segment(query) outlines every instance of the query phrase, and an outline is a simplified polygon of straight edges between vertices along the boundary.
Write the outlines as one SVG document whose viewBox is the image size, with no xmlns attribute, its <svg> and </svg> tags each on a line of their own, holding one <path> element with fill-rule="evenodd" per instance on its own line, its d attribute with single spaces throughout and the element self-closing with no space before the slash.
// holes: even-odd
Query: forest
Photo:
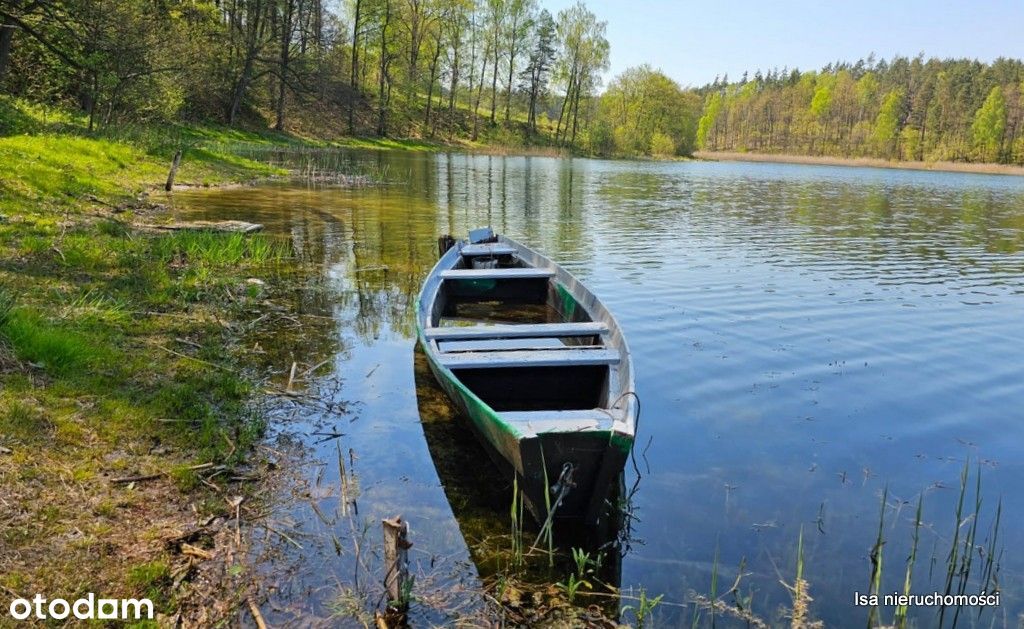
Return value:
<svg viewBox="0 0 1024 629">
<path fill-rule="evenodd" d="M 79 113 L 89 133 L 123 126 L 185 121 L 274 130 L 323 139 L 351 136 L 418 138 L 468 145 L 533 146 L 601 156 L 690 156 L 694 150 L 876 158 L 895 160 L 1024 163 L 1024 63 L 1007 58 L 984 64 L 976 60 L 895 57 L 832 63 L 816 72 L 774 68 L 730 81 L 726 75 L 703 87 L 682 86 L 649 64 L 630 68 L 604 82 L 610 54 L 606 23 L 580 2 L 553 14 L 533 0 L 346 0 L 339 5 L 325 0 L 6 0 L 0 8 L 0 92 L 19 103 Z M 18 125 L 0 113 L 0 133 L 16 132 Z"/>
</svg>

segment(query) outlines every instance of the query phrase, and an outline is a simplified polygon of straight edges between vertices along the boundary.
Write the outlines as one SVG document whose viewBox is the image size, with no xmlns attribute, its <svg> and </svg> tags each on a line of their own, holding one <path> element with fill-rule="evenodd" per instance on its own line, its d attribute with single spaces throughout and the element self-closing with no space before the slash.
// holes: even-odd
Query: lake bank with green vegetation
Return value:
<svg viewBox="0 0 1024 629">
<path fill-rule="evenodd" d="M 45 127 L 72 121 L 46 120 L 23 111 L 17 124 L 34 126 L 39 133 L 0 136 L 0 483 L 4 488 L 0 538 L 0 587 L 7 595 L 29 598 L 37 592 L 66 596 L 93 591 L 99 596 L 152 598 L 159 614 L 179 614 L 183 622 L 211 622 L 232 613 L 249 588 L 249 576 L 232 557 L 241 551 L 230 518 L 259 508 L 246 477 L 265 474 L 267 465 L 256 448 L 264 428 L 251 349 L 238 344 L 250 324 L 273 309 L 273 282 L 291 253 L 278 240 L 261 235 L 180 232 L 158 235 L 137 226 L 168 221 L 163 187 L 174 145 L 191 142 L 177 180 L 199 186 L 221 185 L 282 176 L 286 171 L 204 146 L 204 142 L 240 141 L 284 144 L 285 139 L 209 129 L 176 127 L 149 128 L 119 135 L 89 135 L 72 127 L 53 134 Z"/>
<path fill-rule="evenodd" d="M 965 173 L 1010 175 L 1024 176 L 1024 166 L 1018 166 L 1003 164 L 940 161 L 936 162 L 900 161 L 864 157 L 860 158 L 850 158 L 746 152 L 712 151 L 695 151 L 694 158 L 701 160 L 776 163 L 830 166 L 838 166 L 882 168 Z"/>
</svg>

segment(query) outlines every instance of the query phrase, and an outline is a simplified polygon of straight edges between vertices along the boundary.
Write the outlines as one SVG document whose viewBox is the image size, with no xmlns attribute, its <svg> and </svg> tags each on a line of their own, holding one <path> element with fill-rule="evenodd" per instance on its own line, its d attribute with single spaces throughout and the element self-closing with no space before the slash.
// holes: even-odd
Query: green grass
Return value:
<svg viewBox="0 0 1024 629">
<path fill-rule="evenodd" d="M 173 151 L 186 150 L 178 182 L 209 183 L 244 181 L 284 171 L 217 149 L 233 141 L 286 146 L 303 142 L 287 136 L 183 125 L 125 128 L 115 132 L 85 133 L 80 119 L 0 97 L 0 141 L 0 446 L 0 479 L 19 507 L 0 534 L 0 572 L 19 575 L 25 591 L 73 591 L 81 587 L 113 594 L 143 593 L 156 600 L 170 601 L 168 560 L 151 540 L 177 518 L 191 519 L 190 502 L 212 513 L 226 508 L 219 495 L 210 500 L 196 464 L 234 465 L 249 458 L 266 425 L 252 403 L 255 386 L 248 372 L 251 357 L 239 345 L 233 323 L 257 319 L 263 296 L 244 281 L 251 276 L 272 279 L 292 256 L 288 244 L 267 236 L 203 232 L 145 233 L 131 227 L 137 196 L 163 184 Z M 159 472 L 168 477 L 129 489 L 109 478 Z M 49 549 L 73 531 L 76 542 L 53 554 Z M 127 553 L 135 564 L 115 559 Z M 110 211 L 126 203 L 127 212 Z"/>
<path fill-rule="evenodd" d="M 107 356 L 105 351 L 93 343 L 84 335 L 73 330 L 50 323 L 34 312 L 26 309 L 17 309 L 12 311 L 0 328 L 0 334 L 10 342 L 18 359 L 36 365 L 52 375 L 61 376 L 73 375 L 87 369 L 99 367 Z"/>
<path fill-rule="evenodd" d="M 82 120 L 73 115 L 46 109 L 20 100 L 0 96 L 0 211 L 5 214 L 30 210 L 75 208 L 90 195 L 106 200 L 140 193 L 158 187 L 165 181 L 171 160 L 176 150 L 183 149 L 184 155 L 176 182 L 199 185 L 223 183 L 256 177 L 285 174 L 282 170 L 237 155 L 223 148 L 239 143 L 279 146 L 303 145 L 304 140 L 280 134 L 250 132 L 214 125 L 195 125 L 169 124 L 145 126 L 125 126 L 93 133 L 87 132 Z"/>
</svg>

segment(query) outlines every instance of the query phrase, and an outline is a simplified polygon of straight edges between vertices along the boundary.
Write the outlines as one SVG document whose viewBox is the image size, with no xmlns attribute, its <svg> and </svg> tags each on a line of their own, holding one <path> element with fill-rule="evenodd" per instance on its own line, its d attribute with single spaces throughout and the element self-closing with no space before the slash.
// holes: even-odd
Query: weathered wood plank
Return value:
<svg viewBox="0 0 1024 629">
<path fill-rule="evenodd" d="M 554 277 L 554 270 L 541 268 L 518 268 L 476 269 L 454 269 L 441 272 L 442 280 L 470 280 L 493 279 L 540 279 Z"/>
<path fill-rule="evenodd" d="M 600 322 L 578 322 L 574 323 L 516 324 L 482 325 L 428 328 L 424 332 L 428 339 L 445 340 L 492 339 L 503 338 L 579 337 L 603 334 L 609 331 L 607 324 Z"/>
<path fill-rule="evenodd" d="M 603 349 L 583 349 L 561 350 L 548 350 L 483 352 L 440 354 L 438 358 L 444 366 L 452 369 L 569 366 L 611 365 L 619 363 L 619 352 Z"/>
<path fill-rule="evenodd" d="M 575 432 L 595 430 L 610 429 L 613 419 L 608 413 L 598 409 L 588 410 L 566 410 L 560 411 L 554 410 L 515 412 L 502 412 L 501 416 L 503 420 L 513 425 L 521 432 L 527 434 L 537 434 L 549 432 Z"/>
<path fill-rule="evenodd" d="M 463 257 L 512 255 L 517 253 L 517 249 L 509 245 L 502 243 L 484 243 L 482 244 L 472 244 L 463 246 L 460 252 Z"/>
<path fill-rule="evenodd" d="M 439 351 L 444 352 L 463 352 L 533 350 L 568 350 L 579 349 L 579 345 L 570 346 L 563 343 L 556 337 L 543 337 L 539 338 L 486 339 L 448 340 L 439 340 Z"/>
</svg>

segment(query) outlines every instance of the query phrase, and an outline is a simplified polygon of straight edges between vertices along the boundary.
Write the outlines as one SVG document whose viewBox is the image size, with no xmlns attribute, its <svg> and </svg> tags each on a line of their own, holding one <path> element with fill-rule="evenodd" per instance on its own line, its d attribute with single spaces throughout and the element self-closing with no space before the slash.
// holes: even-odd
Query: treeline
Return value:
<svg viewBox="0 0 1024 629">
<path fill-rule="evenodd" d="M 351 0 L 340 7 L 325 0 L 5 0 L 0 5 L 0 89 L 33 102 L 76 107 L 87 113 L 89 129 L 137 121 L 185 119 L 225 122 L 258 121 L 281 130 L 298 127 L 311 134 L 387 135 L 478 139 L 481 134 L 530 139 L 566 146 L 577 145 L 609 58 L 604 24 L 580 2 L 553 15 L 530 0 Z"/>
<path fill-rule="evenodd" d="M 731 82 L 726 76 L 700 88 L 683 88 L 651 66 L 631 67 L 602 86 L 610 51 L 605 24 L 581 2 L 552 14 L 533 0 L 267 0 L 0 0 L 0 91 L 36 103 L 82 110 L 90 130 L 136 122 L 183 120 L 271 127 L 329 139 L 341 135 L 372 135 L 467 140 L 506 145 L 539 144 L 599 155 L 690 155 L 694 149 L 896 159 L 1024 163 L 1024 63 L 1002 58 L 992 63 L 903 57 L 832 64 L 815 73 L 775 69 Z"/>
<path fill-rule="evenodd" d="M 925 59 L 923 55 L 912 59 L 897 57 L 889 61 L 870 58 L 853 63 L 833 63 L 818 72 L 775 70 L 744 77 L 733 83 L 726 77 L 700 89 L 705 101 L 695 140 L 701 149 L 716 151 L 738 151 L 905 160 L 1024 163 L 1024 62 L 1001 58 L 990 64 L 964 59 Z"/>
</svg>

